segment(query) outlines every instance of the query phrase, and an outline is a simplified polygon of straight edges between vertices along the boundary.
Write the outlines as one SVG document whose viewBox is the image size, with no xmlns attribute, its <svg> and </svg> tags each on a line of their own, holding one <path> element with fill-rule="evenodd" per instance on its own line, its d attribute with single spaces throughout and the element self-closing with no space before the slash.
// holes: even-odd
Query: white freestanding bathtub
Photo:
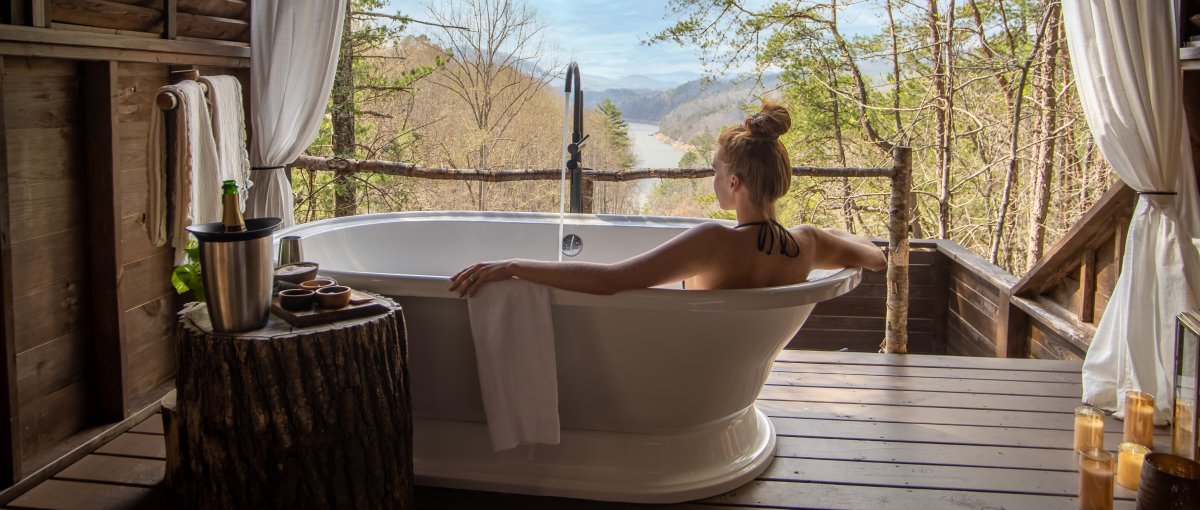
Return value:
<svg viewBox="0 0 1200 510">
<path fill-rule="evenodd" d="M 862 278 L 858 269 L 814 273 L 808 283 L 763 289 L 701 291 L 655 288 L 600 296 L 553 290 L 552 298 L 562 443 L 492 453 L 486 426 L 465 299 L 447 291 L 449 274 L 478 261 L 510 258 L 557 259 L 558 214 L 449 212 L 364 215 L 303 224 L 276 235 L 300 235 L 305 258 L 320 263 L 321 273 L 353 287 L 391 296 L 402 305 L 407 329 L 414 422 L 414 465 L 417 484 L 467 489 L 628 502 L 669 503 L 709 497 L 736 488 L 763 472 L 774 457 L 775 433 L 771 422 L 753 405 L 778 354 L 806 320 L 815 303 L 843 294 L 854 288 Z M 643 252 L 706 220 L 628 216 L 568 215 L 565 231 L 582 238 L 582 251 L 571 260 L 612 262 Z"/>
</svg>

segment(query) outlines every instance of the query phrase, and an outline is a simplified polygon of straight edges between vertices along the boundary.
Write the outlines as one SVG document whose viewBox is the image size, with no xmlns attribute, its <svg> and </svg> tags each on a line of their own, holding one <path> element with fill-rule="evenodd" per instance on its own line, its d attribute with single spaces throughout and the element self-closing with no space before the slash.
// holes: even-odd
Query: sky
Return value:
<svg viewBox="0 0 1200 510">
<path fill-rule="evenodd" d="M 703 70 L 696 49 L 665 42 L 648 46 L 641 43 L 652 35 L 672 25 L 673 20 L 663 18 L 670 15 L 667 0 L 528 0 L 528 4 L 537 10 L 547 23 L 546 42 L 560 62 L 577 61 L 583 73 L 614 79 L 630 75 L 654 76 L 667 74 L 699 76 Z M 863 4 L 853 4 L 839 15 L 839 21 L 845 34 L 873 33 L 879 30 L 879 16 Z M 407 0 L 391 0 L 392 9 L 420 19 L 426 10 L 422 2 Z M 750 0 L 749 4 L 768 3 L 764 0 Z M 417 31 L 418 25 L 410 25 L 410 30 Z"/>
</svg>

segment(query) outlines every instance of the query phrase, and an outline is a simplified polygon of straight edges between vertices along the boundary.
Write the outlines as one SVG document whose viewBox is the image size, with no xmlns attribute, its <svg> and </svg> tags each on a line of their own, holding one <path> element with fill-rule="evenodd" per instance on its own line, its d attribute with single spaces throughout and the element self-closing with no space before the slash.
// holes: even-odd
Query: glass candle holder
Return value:
<svg viewBox="0 0 1200 510">
<path fill-rule="evenodd" d="M 1074 450 L 1079 451 L 1103 448 L 1103 413 L 1100 409 L 1087 405 L 1082 405 L 1075 408 L 1074 435 Z"/>
<path fill-rule="evenodd" d="M 1144 460 L 1146 454 L 1150 453 L 1149 448 L 1138 444 L 1125 442 L 1120 444 L 1118 448 L 1118 457 L 1117 462 L 1118 466 L 1116 482 L 1120 485 L 1131 490 L 1137 491 L 1140 484 L 1142 468 Z"/>
<path fill-rule="evenodd" d="M 1153 420 L 1155 399 L 1153 395 L 1138 391 L 1127 391 L 1125 395 L 1125 411 L 1123 435 L 1123 441 L 1142 445 L 1153 449 Z"/>
<path fill-rule="evenodd" d="M 1114 458 L 1111 453 L 1101 449 L 1092 449 L 1079 452 L 1078 456 L 1079 478 L 1078 501 L 1080 510 L 1112 510 L 1113 506 Z"/>
</svg>

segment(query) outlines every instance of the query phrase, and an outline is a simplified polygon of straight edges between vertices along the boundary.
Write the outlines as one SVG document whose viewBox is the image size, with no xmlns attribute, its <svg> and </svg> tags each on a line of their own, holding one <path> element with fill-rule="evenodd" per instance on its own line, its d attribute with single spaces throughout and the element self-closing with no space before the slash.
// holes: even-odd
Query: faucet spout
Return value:
<svg viewBox="0 0 1200 510">
<path fill-rule="evenodd" d="M 567 163 L 567 169 L 571 172 L 570 179 L 571 186 L 570 197 L 570 212 L 575 213 L 583 213 L 582 194 L 583 183 L 582 166 L 582 149 L 588 137 L 584 132 L 583 122 L 584 110 L 584 103 L 580 77 L 580 69 L 578 63 L 572 62 L 567 69 L 564 87 L 564 93 L 573 93 L 573 105 L 571 141 L 567 148 L 571 158 Z"/>
</svg>

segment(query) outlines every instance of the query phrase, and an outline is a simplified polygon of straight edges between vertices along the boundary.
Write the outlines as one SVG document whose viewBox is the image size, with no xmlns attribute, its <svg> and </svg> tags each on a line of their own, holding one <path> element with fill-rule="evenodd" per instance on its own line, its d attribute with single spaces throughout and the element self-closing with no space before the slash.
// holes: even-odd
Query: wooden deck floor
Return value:
<svg viewBox="0 0 1200 510">
<path fill-rule="evenodd" d="M 1081 394 L 1079 362 L 798 351 L 785 351 L 777 361 L 758 403 L 778 429 L 777 459 L 758 479 L 729 493 L 685 505 L 661 506 L 618 504 L 417 487 L 417 508 L 457 508 L 481 506 L 492 508 L 758 508 L 1075 509 L 1076 475 L 1072 450 L 1073 411 Z M 155 415 L 9 503 L 8 509 L 152 509 L 177 507 L 172 495 L 161 486 L 165 450 L 160 416 Z M 1121 422 L 1107 419 L 1106 448 L 1114 450 L 1121 437 Z M 1133 494 L 1118 486 L 1116 508 L 1134 508 Z M 1156 442 L 1167 442 L 1161 430 Z"/>
</svg>

